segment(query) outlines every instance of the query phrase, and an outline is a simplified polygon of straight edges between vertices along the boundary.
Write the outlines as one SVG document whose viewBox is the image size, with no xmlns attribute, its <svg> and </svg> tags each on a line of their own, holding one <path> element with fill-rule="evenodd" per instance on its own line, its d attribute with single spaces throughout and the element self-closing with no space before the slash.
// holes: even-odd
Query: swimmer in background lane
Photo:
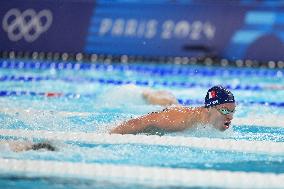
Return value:
<svg viewBox="0 0 284 189">
<path fill-rule="evenodd" d="M 208 90 L 205 99 L 205 106 L 199 107 L 192 107 L 176 106 L 170 107 L 158 112 L 153 112 L 138 118 L 132 119 L 125 122 L 110 131 L 111 134 L 130 134 L 145 133 L 149 128 L 153 127 L 168 132 L 182 131 L 196 126 L 201 124 L 204 125 L 211 125 L 215 128 L 221 131 L 224 131 L 229 128 L 235 111 L 236 106 L 233 94 L 228 90 L 221 86 L 215 86 Z M 151 96 L 155 96 L 154 94 Z"/>
<path fill-rule="evenodd" d="M 49 143 L 47 142 L 42 142 L 36 143 L 25 141 L 7 140 L 3 141 L 0 141 L 0 145 L 7 145 L 7 147 L 11 150 L 15 152 L 19 152 L 33 150 L 41 150 L 52 151 L 56 151 L 56 148 Z"/>
</svg>

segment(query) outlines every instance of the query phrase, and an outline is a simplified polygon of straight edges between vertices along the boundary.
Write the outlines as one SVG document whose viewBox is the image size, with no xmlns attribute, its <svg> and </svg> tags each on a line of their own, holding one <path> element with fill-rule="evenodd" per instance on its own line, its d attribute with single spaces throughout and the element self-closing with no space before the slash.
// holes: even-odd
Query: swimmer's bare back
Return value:
<svg viewBox="0 0 284 189">
<path fill-rule="evenodd" d="M 150 127 L 154 127 L 170 132 L 181 131 L 194 126 L 196 122 L 196 120 L 200 120 L 202 115 L 200 112 L 205 110 L 202 108 L 193 108 L 183 107 L 175 107 L 167 108 L 159 112 L 153 112 L 143 116 L 129 120 L 112 129 L 109 134 L 134 134 L 143 132 L 146 129 Z"/>
</svg>

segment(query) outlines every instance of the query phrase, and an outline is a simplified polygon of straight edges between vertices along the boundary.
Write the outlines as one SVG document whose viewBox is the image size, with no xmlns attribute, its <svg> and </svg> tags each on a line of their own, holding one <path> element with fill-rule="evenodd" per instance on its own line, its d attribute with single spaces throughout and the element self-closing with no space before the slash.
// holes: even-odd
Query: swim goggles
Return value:
<svg viewBox="0 0 284 189">
<path fill-rule="evenodd" d="M 218 112 L 219 112 L 223 115 L 233 114 L 235 111 L 236 110 L 230 110 L 226 108 L 219 108 L 221 109 L 216 108 Z"/>
</svg>

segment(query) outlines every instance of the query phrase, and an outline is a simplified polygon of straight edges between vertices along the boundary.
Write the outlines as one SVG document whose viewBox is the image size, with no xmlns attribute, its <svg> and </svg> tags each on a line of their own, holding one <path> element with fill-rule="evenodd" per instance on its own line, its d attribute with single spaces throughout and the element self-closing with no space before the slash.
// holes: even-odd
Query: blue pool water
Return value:
<svg viewBox="0 0 284 189">
<path fill-rule="evenodd" d="M 40 187 L 45 188 L 166 188 L 184 187 L 219 188 L 235 187 L 237 183 L 242 182 L 241 177 L 223 186 L 206 180 L 201 186 L 198 181 L 184 182 L 165 182 L 161 185 L 157 180 L 149 178 L 143 180 L 134 172 L 133 177 L 121 174 L 118 179 L 115 171 L 108 177 L 98 175 L 90 178 L 89 174 L 79 170 L 72 174 L 66 170 L 48 171 L 48 165 L 44 162 L 54 162 L 54 167 L 63 165 L 68 170 L 74 169 L 78 164 L 90 171 L 92 165 L 117 167 L 124 166 L 130 169 L 138 166 L 146 169 L 150 172 L 164 168 L 170 173 L 176 171 L 211 171 L 215 174 L 223 173 L 230 176 L 236 173 L 244 176 L 256 173 L 265 177 L 268 173 L 277 184 L 277 178 L 282 178 L 284 173 L 284 78 L 283 71 L 266 69 L 204 67 L 196 65 L 137 64 L 108 64 L 98 63 L 94 64 L 66 62 L 59 63 L 44 61 L 20 60 L 0 60 L 0 118 L 1 126 L 0 137 L 2 141 L 8 140 L 33 141 L 49 141 L 57 148 L 57 152 L 39 151 L 13 152 L 4 146 L 0 146 L 0 160 L 14 160 L 21 165 L 31 161 L 34 165 L 33 169 L 15 169 L 8 165 L 1 172 L 0 185 L 6 188 Z M 183 104 L 193 106 L 201 106 L 208 87 L 221 84 L 232 90 L 238 103 L 232 126 L 228 131 L 220 132 L 213 129 L 200 127 L 183 132 L 169 133 L 162 137 L 148 136 L 144 142 L 143 135 L 117 137 L 107 135 L 109 130 L 123 121 L 154 111 L 160 110 L 164 107 L 147 104 L 142 97 L 142 91 L 147 88 L 160 89 L 171 91 Z M 194 145 L 190 141 L 196 140 L 205 141 L 202 145 Z M 240 188 L 246 188 L 250 186 L 244 181 Z M 174 143 L 167 143 L 167 137 L 172 137 Z M 22 134 L 7 134 L 8 131 L 15 131 Z M 94 138 L 87 139 L 87 134 L 93 134 Z M 42 136 L 34 134 L 38 131 L 43 132 Z M 55 93 L 61 96 L 48 96 Z M 107 140 L 110 136 L 111 142 Z"/>
</svg>

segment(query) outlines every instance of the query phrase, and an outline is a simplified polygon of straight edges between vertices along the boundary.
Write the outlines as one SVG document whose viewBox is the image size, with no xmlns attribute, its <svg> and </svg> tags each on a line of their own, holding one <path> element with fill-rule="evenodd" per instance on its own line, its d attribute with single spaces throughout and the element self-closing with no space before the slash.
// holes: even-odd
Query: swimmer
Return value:
<svg viewBox="0 0 284 189">
<path fill-rule="evenodd" d="M 236 106 L 233 94 L 228 90 L 221 86 L 214 86 L 208 90 L 205 99 L 205 106 L 199 107 L 194 107 L 174 106 L 166 108 L 162 111 L 150 113 L 141 117 L 129 120 L 114 128 L 109 132 L 112 134 L 131 134 L 146 133 L 154 128 L 167 132 L 173 132 L 182 131 L 191 128 L 193 128 L 198 125 L 209 125 L 218 130 L 223 131 L 227 130 L 230 126 Z M 152 93 L 151 96 L 155 96 Z"/>
<path fill-rule="evenodd" d="M 52 151 L 56 151 L 56 148 L 49 143 L 47 142 L 43 142 L 35 143 L 27 141 L 21 141 L 11 140 L 7 140 L 5 141 L 0 141 L 0 144 L 3 145 L 8 146 L 10 150 L 14 151 L 15 152 L 19 152 L 33 150 L 41 150 Z"/>
</svg>

